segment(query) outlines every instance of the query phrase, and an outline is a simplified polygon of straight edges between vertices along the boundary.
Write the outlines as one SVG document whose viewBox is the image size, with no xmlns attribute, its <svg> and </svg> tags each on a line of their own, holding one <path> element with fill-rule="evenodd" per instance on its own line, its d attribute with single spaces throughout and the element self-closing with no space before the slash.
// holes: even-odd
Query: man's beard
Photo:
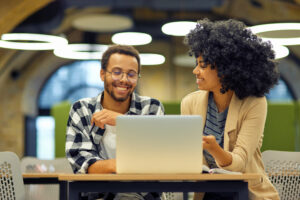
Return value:
<svg viewBox="0 0 300 200">
<path fill-rule="evenodd" d="M 110 91 L 109 88 L 108 84 L 105 80 L 104 82 L 104 88 L 107 93 L 116 101 L 119 102 L 123 102 L 125 101 L 131 96 L 132 92 L 128 92 L 128 94 L 124 97 L 119 97 L 119 98 L 115 96 L 114 91 L 113 93 L 113 88 Z M 112 87 L 118 87 L 117 86 L 117 81 L 113 81 L 112 83 Z M 133 87 L 130 85 L 124 85 L 130 89 Z"/>
</svg>

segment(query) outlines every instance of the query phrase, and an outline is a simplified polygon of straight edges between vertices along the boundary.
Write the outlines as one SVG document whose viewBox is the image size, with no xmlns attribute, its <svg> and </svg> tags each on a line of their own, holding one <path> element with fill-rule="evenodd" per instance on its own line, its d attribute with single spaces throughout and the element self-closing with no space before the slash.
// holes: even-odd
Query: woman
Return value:
<svg viewBox="0 0 300 200">
<path fill-rule="evenodd" d="M 189 33 L 185 39 L 185 43 L 190 47 L 190 54 L 195 56 L 197 64 L 193 71 L 199 90 L 186 96 L 181 103 L 181 113 L 185 115 L 201 115 L 205 122 L 203 133 L 204 164 L 206 164 L 210 167 L 219 167 L 227 170 L 245 173 L 260 173 L 263 177 L 259 180 L 249 181 L 249 199 L 279 199 L 278 193 L 269 180 L 265 172 L 261 157 L 260 149 L 262 144 L 263 133 L 267 112 L 267 102 L 264 95 L 270 90 L 278 80 L 279 76 L 274 60 L 274 53 L 271 48 L 271 44 L 263 41 L 255 35 L 241 22 L 234 20 L 212 22 L 207 19 L 198 21 L 196 28 Z M 223 195 L 215 193 L 206 193 L 203 199 L 233 199 L 228 195 Z"/>
</svg>

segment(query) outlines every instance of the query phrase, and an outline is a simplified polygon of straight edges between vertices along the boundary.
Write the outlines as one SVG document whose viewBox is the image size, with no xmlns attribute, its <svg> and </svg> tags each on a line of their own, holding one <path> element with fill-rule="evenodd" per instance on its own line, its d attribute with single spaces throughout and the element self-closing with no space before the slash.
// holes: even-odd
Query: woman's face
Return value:
<svg viewBox="0 0 300 200">
<path fill-rule="evenodd" d="M 192 73 L 196 75 L 196 82 L 200 90 L 205 90 L 213 92 L 220 92 L 221 85 L 219 77 L 218 78 L 216 67 L 215 69 L 211 69 L 211 65 L 210 64 L 206 65 L 205 64 L 202 56 L 198 56 L 196 60 L 197 61 L 197 65 L 194 69 Z"/>
</svg>

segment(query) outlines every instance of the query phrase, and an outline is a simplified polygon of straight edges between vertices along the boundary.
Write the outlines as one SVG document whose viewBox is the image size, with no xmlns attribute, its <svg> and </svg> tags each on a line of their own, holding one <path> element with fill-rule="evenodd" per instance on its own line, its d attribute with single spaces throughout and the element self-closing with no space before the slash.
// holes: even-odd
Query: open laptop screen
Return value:
<svg viewBox="0 0 300 200">
<path fill-rule="evenodd" d="M 201 116 L 168 115 L 160 116 L 147 115 L 141 116 L 128 116 L 121 116 L 117 118 L 116 133 L 117 131 L 116 154 L 117 173 L 202 173 L 202 136 L 203 124 Z"/>
</svg>

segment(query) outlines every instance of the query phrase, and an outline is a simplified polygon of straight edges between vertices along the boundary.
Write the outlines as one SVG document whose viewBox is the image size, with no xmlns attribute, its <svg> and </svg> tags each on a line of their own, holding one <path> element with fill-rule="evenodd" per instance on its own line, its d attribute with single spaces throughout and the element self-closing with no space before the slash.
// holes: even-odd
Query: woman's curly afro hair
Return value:
<svg viewBox="0 0 300 200">
<path fill-rule="evenodd" d="M 268 42 L 264 42 L 245 27 L 244 23 L 232 19 L 224 21 L 219 21 L 213 22 L 208 19 L 198 20 L 196 28 L 187 35 L 184 42 L 190 47 L 190 55 L 194 55 L 196 58 L 201 55 L 205 64 L 211 64 L 211 68 L 216 68 L 222 85 L 220 92 L 224 93 L 229 90 L 233 90 L 240 99 L 250 96 L 262 97 L 276 84 L 279 78 L 279 75 L 276 64 L 274 60 L 275 55 L 272 49 L 272 45 Z"/>
</svg>

